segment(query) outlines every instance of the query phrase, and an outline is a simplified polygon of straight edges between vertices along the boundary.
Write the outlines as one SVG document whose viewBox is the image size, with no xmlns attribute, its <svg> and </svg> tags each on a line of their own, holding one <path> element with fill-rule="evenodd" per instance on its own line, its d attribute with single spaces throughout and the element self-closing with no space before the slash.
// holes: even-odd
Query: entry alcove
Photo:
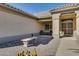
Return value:
<svg viewBox="0 0 79 59">
<path fill-rule="evenodd" d="M 61 34 L 62 33 L 59 33 L 60 37 L 66 37 L 68 37 L 73 36 L 74 32 L 74 31 L 76 28 L 76 14 L 74 13 L 62 13 L 64 14 L 61 13 L 60 17 L 59 28 L 60 32 L 62 32 L 64 34 L 61 36 Z"/>
</svg>

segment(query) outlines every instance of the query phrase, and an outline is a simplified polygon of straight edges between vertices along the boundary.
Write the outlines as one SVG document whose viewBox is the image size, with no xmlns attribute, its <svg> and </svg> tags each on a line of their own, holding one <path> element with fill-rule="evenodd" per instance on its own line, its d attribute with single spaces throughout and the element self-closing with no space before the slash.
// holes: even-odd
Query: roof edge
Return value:
<svg viewBox="0 0 79 59">
<path fill-rule="evenodd" d="M 79 8 L 79 6 L 70 6 L 68 7 L 64 7 L 51 10 L 50 9 L 51 14 L 53 14 L 66 11 L 71 10 L 78 10 Z"/>
<path fill-rule="evenodd" d="M 36 19 L 37 19 L 39 18 L 31 14 L 24 12 L 24 11 L 14 7 L 5 3 L 0 3 L 0 6 L 4 7 L 17 12 L 30 17 Z"/>
</svg>

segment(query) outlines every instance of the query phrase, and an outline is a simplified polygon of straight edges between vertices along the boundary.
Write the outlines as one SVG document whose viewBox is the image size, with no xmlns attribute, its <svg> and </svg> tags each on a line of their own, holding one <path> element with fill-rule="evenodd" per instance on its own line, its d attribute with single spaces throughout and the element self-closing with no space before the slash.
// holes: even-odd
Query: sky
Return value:
<svg viewBox="0 0 79 59">
<path fill-rule="evenodd" d="M 10 3 L 9 5 L 13 6 L 22 10 L 31 14 L 33 14 L 45 11 L 50 10 L 55 8 L 60 7 L 64 5 L 64 3 Z"/>
</svg>

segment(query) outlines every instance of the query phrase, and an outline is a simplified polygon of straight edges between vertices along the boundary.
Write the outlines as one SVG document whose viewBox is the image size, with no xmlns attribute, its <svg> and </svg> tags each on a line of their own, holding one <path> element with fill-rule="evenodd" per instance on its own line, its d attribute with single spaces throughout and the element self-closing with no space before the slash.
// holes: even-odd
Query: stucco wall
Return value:
<svg viewBox="0 0 79 59">
<path fill-rule="evenodd" d="M 6 12 L 1 10 L 0 12 L 0 42 L 4 39 L 1 39 L 1 38 L 6 37 L 11 37 L 9 36 L 13 37 L 11 36 L 21 35 L 34 33 L 38 33 L 40 30 L 40 25 L 36 19 L 33 19 L 26 16 L 27 17 L 25 17 L 18 15 Z M 7 38 L 5 38 L 4 41 L 6 41 L 7 41 Z M 11 40 L 11 39 L 12 38 L 8 39 Z M 5 40 L 5 39 L 6 39 L 6 40 Z"/>
<path fill-rule="evenodd" d="M 45 25 L 46 23 L 50 23 L 51 25 L 52 21 L 52 17 L 51 19 L 42 19 L 41 21 L 41 18 L 38 22 L 40 23 L 41 29 L 41 30 L 45 30 Z"/>
<path fill-rule="evenodd" d="M 79 46 L 79 11 L 75 11 L 76 15 L 76 25 L 75 36 L 77 40 L 76 41 Z"/>
</svg>

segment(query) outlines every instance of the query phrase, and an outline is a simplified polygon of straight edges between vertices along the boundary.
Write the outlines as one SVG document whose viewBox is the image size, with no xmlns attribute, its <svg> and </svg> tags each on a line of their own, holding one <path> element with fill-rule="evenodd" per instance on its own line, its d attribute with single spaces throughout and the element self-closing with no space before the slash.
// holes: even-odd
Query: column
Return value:
<svg viewBox="0 0 79 59">
<path fill-rule="evenodd" d="M 52 36 L 55 38 L 59 38 L 59 18 L 60 14 L 52 14 L 52 32 L 53 30 Z"/>
<path fill-rule="evenodd" d="M 79 35 L 79 11 L 75 11 L 76 15 L 76 26 L 75 35 Z"/>
<path fill-rule="evenodd" d="M 75 11 L 76 15 L 76 29 L 74 33 L 75 33 L 75 35 L 76 41 L 75 41 L 79 46 L 79 11 L 77 11 L 79 10 Z"/>
</svg>

